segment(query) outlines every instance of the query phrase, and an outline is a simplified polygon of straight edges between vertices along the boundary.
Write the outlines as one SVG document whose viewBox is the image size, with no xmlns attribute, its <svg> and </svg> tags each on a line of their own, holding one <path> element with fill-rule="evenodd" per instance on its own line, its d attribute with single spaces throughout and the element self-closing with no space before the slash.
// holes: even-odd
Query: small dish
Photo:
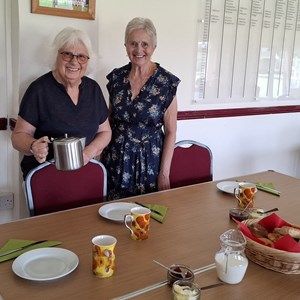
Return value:
<svg viewBox="0 0 300 300">
<path fill-rule="evenodd" d="M 188 300 L 195 300 L 200 299 L 201 295 L 201 289 L 199 285 L 190 281 L 183 280 L 179 280 L 175 282 L 174 283 L 172 288 L 174 300 L 179 300 L 183 299 Z"/>
<path fill-rule="evenodd" d="M 238 221 L 243 221 L 248 219 L 249 217 L 249 209 L 237 208 L 233 208 L 229 210 L 229 216 L 232 221 L 233 219 L 233 218 Z"/>
<path fill-rule="evenodd" d="M 169 271 L 167 273 L 167 277 L 169 286 L 172 286 L 175 281 L 179 280 L 183 280 L 191 282 L 195 281 L 194 280 L 194 274 L 193 270 L 189 267 L 185 265 L 181 264 L 174 264 L 169 267 Z"/>
</svg>

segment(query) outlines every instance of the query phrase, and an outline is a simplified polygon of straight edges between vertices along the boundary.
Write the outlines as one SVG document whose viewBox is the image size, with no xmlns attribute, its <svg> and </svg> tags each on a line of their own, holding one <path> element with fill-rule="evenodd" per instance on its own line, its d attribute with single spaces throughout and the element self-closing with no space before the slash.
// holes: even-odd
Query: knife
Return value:
<svg viewBox="0 0 300 300">
<path fill-rule="evenodd" d="M 143 207 L 150 209 L 150 211 L 157 214 L 161 216 L 163 216 L 163 214 L 158 211 L 154 209 L 152 209 L 145 205 L 141 203 L 137 202 L 134 202 L 137 204 Z"/>
<path fill-rule="evenodd" d="M 37 241 L 27 245 L 20 247 L 16 249 L 5 252 L 0 254 L 0 258 L 1 257 L 17 252 L 23 250 L 37 244 L 43 243 L 48 241 L 46 240 L 40 240 L 42 241 Z"/>
<path fill-rule="evenodd" d="M 211 289 L 212 288 L 223 285 L 225 283 L 220 283 L 222 282 L 218 283 L 206 286 L 202 287 L 201 286 L 201 290 Z"/>
</svg>

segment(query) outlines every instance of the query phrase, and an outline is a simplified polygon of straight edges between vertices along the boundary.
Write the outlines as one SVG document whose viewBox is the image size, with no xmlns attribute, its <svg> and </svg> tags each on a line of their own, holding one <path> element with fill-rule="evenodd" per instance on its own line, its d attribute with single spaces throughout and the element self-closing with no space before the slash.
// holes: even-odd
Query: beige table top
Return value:
<svg viewBox="0 0 300 300">
<path fill-rule="evenodd" d="M 163 225 L 152 219 L 149 239 L 141 242 L 130 240 L 128 229 L 122 224 L 99 217 L 98 210 L 101 204 L 17 221 L 0 225 L 0 245 L 4 245 L 9 239 L 41 240 L 45 239 L 63 242 L 59 247 L 71 250 L 78 255 L 80 262 L 75 271 L 62 278 L 45 282 L 30 281 L 18 277 L 11 271 L 12 260 L 0 264 L 0 293 L 5 300 L 20 299 L 110 299 L 117 298 L 166 280 L 166 271 L 152 261 L 156 260 L 168 266 L 174 263 L 182 263 L 196 269 L 213 263 L 215 252 L 219 250 L 219 235 L 231 228 L 235 228 L 236 224 L 228 219 L 228 210 L 236 204 L 233 195 L 221 192 L 216 187 L 216 181 L 127 199 L 127 202 L 137 200 L 143 203 L 161 204 L 170 207 Z M 203 291 L 201 299 L 291 299 L 300 299 L 300 275 L 287 275 L 268 270 L 250 262 L 243 281 L 236 285 L 226 285 Z M 289 176 L 270 171 L 246 176 L 234 178 L 234 180 L 246 180 L 256 182 L 272 182 L 281 193 L 280 197 L 260 191 L 256 194 L 256 206 L 266 209 L 278 207 L 280 217 L 294 224 L 299 224 L 300 200 L 300 180 Z M 91 237 L 100 234 L 114 235 L 118 240 L 116 248 L 116 271 L 113 277 L 106 279 L 99 279 L 92 274 Z M 172 299 L 171 287 L 165 285 L 134 298 L 135 299 Z M 197 275 L 194 280 L 202 286 L 218 282 L 216 270 L 213 269 Z"/>
</svg>

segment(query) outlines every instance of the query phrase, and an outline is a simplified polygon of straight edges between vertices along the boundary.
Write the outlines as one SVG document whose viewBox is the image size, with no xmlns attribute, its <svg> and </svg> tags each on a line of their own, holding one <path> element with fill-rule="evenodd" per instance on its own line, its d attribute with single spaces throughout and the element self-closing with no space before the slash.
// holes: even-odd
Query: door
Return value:
<svg viewBox="0 0 300 300">
<path fill-rule="evenodd" d="M 9 119 L 12 114 L 13 106 L 14 105 L 12 97 L 12 74 L 11 31 L 11 0 L 0 0 L 0 81 L 0 160 L 0 194 L 8 192 L 14 194 L 14 202 L 15 204 L 13 209 L 0 209 L 0 223 L 4 223 L 19 217 L 18 193 L 20 181 L 19 180 L 19 172 L 16 168 L 16 164 L 18 164 L 18 155 L 12 148 L 10 139 L 11 133 L 9 126 L 6 126 L 6 119 Z"/>
</svg>

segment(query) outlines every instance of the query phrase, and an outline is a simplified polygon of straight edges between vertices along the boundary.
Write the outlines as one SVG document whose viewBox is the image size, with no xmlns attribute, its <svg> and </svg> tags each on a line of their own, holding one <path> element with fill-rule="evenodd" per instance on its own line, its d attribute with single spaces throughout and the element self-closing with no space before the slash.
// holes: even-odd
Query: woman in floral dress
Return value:
<svg viewBox="0 0 300 300">
<path fill-rule="evenodd" d="M 180 80 L 157 63 L 151 62 L 151 57 L 156 47 L 156 31 L 151 19 L 135 18 L 128 23 L 125 33 L 125 46 L 130 62 L 123 67 L 115 69 L 107 76 L 108 82 L 107 86 L 110 98 L 112 137 L 111 142 L 104 152 L 103 160 L 108 172 L 108 200 L 118 199 L 170 188 L 169 175 L 176 137 L 177 121 L 177 106 L 176 91 Z"/>
</svg>

